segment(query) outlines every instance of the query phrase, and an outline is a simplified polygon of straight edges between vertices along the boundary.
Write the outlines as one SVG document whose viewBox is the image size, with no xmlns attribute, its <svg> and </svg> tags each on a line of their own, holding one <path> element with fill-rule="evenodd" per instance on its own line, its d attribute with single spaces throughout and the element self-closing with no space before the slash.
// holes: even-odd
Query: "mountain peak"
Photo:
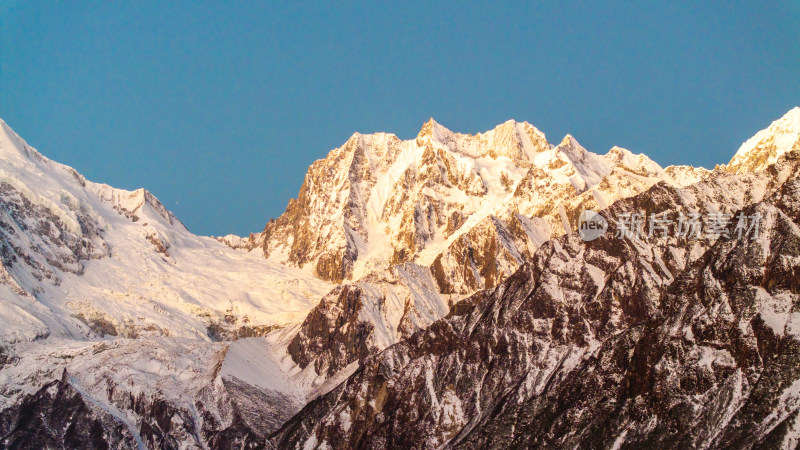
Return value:
<svg viewBox="0 0 800 450">
<path fill-rule="evenodd" d="M 566 147 L 574 147 L 578 148 L 583 149 L 585 150 L 575 137 L 570 134 L 567 134 L 562 140 L 558 146 L 563 148 Z"/>
<path fill-rule="evenodd" d="M 432 117 L 423 124 L 417 137 L 420 138 L 427 137 L 436 140 L 443 140 L 445 136 L 453 133 L 448 129 L 436 121 Z"/>
<path fill-rule="evenodd" d="M 760 131 L 741 145 L 739 149 L 725 169 L 729 172 L 735 173 L 754 172 L 761 171 L 778 160 L 783 154 L 795 149 L 800 149 L 800 107 L 794 107 L 780 118 L 771 123 L 768 128 Z"/>
</svg>

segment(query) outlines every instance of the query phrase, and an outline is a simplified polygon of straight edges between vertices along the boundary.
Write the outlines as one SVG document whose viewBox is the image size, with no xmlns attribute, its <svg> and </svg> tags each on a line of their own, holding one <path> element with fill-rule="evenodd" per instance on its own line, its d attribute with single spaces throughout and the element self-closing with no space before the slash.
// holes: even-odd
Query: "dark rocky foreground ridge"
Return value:
<svg viewBox="0 0 800 450">
<path fill-rule="evenodd" d="M 529 447 L 630 448 L 796 448 L 800 439 L 800 202 L 800 152 L 794 151 L 762 173 L 735 175 L 718 172 L 701 182 L 681 190 L 660 183 L 641 195 L 615 203 L 604 215 L 614 218 L 625 212 L 742 212 L 762 215 L 758 239 L 750 239 L 733 238 L 690 240 L 672 237 L 619 240 L 611 233 L 586 244 L 574 233 L 544 244 L 521 269 L 495 289 L 480 293 L 428 328 L 366 360 L 352 376 L 328 394 L 313 401 L 270 438 L 274 448 L 326 446 L 337 448 Z"/>
<path fill-rule="evenodd" d="M 0 411 L 0 448 L 90 448 L 97 449 L 120 448 L 207 448 L 218 449 L 241 448 L 264 448 L 267 436 L 285 422 L 296 409 L 289 399 L 263 390 L 233 378 L 220 379 L 206 387 L 194 403 L 177 403 L 158 392 L 135 395 L 125 392 L 123 388 L 109 383 L 108 396 L 114 399 L 114 408 L 110 409 L 92 401 L 92 397 L 77 389 L 66 369 L 60 380 L 55 380 L 45 385 L 37 392 L 26 396 L 13 407 Z M 130 422 L 131 413 L 143 418 L 137 426 Z"/>
</svg>

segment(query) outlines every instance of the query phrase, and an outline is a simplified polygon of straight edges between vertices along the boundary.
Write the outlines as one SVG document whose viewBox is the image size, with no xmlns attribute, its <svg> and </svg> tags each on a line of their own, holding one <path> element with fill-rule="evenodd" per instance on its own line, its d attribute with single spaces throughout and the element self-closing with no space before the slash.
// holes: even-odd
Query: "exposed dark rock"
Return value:
<svg viewBox="0 0 800 450">
<path fill-rule="evenodd" d="M 171 256 L 168 253 L 169 244 L 164 242 L 164 241 L 154 234 L 146 234 L 146 238 L 155 248 L 157 252 L 162 254 L 167 257 Z"/>
<path fill-rule="evenodd" d="M 86 325 L 96 334 L 101 337 L 106 336 L 117 336 L 118 332 L 116 327 L 107 316 L 100 314 L 93 314 L 88 317 L 82 313 L 77 313 L 73 316 Z"/>
<path fill-rule="evenodd" d="M 133 435 L 122 421 L 88 403 L 70 384 L 65 371 L 63 379 L 50 382 L 34 394 L 27 396 L 18 404 L 13 407 L 0 412 L 0 448 L 87 448 L 98 449 L 121 448 L 136 448 L 137 444 Z"/>
<path fill-rule="evenodd" d="M 359 286 L 345 285 L 337 288 L 323 298 L 319 305 L 312 310 L 304 321 L 298 334 L 291 342 L 288 348 L 289 353 L 297 364 L 303 369 L 313 362 L 317 373 L 331 376 L 352 362 L 367 357 L 371 352 L 366 336 L 372 332 L 370 323 L 357 320 L 361 309 L 361 298 L 364 294 Z"/>
<path fill-rule="evenodd" d="M 274 325 L 240 325 L 236 322 L 229 323 L 225 322 L 213 321 L 207 325 L 207 336 L 215 342 L 232 341 L 242 338 L 257 337 L 265 336 L 276 329 L 281 327 Z"/>
</svg>

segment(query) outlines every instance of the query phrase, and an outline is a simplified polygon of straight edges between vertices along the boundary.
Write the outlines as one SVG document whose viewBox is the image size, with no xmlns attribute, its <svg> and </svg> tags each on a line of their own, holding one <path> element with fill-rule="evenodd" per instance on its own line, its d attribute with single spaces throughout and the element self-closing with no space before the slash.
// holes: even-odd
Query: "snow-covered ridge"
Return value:
<svg viewBox="0 0 800 450">
<path fill-rule="evenodd" d="M 729 171 L 734 173 L 753 172 L 760 171 L 773 164 L 784 154 L 789 151 L 800 148 L 800 107 L 795 107 L 779 119 L 771 123 L 769 127 L 759 132 L 742 144 L 740 148 L 725 168 Z"/>
<path fill-rule="evenodd" d="M 72 168 L 49 160 L 31 147 L 4 122 L 0 122 L 0 245 L 3 266 L 0 287 L 0 307 L 7 318 L 18 317 L 4 326 L 3 337 L 11 341 L 47 335 L 85 339 L 95 334 L 130 336 L 149 334 L 209 339 L 208 327 L 222 321 L 222 328 L 255 327 L 286 324 L 299 321 L 329 288 L 327 283 L 317 280 L 303 272 L 266 261 L 257 254 L 234 250 L 211 238 L 195 236 L 151 193 L 143 189 L 128 191 L 89 181 Z"/>
</svg>

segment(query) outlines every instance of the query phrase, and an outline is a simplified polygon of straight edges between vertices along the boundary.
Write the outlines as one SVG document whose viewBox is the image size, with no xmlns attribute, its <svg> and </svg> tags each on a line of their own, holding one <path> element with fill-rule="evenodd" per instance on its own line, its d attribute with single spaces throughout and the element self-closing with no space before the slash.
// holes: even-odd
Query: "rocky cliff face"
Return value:
<svg viewBox="0 0 800 450">
<path fill-rule="evenodd" d="M 677 188 L 661 183 L 637 196 L 617 202 L 603 213 L 612 220 L 637 211 L 672 214 L 698 212 L 761 214 L 759 237 L 737 239 L 733 222 L 726 230 L 733 238 L 707 236 L 697 240 L 655 235 L 638 239 L 617 239 L 612 232 L 587 244 L 573 233 L 545 243 L 516 273 L 494 289 L 485 291 L 418 334 L 364 361 L 359 370 L 330 393 L 312 402 L 273 436 L 273 444 L 280 449 L 322 444 L 334 447 L 455 447 L 484 448 L 493 446 L 622 447 L 729 447 L 778 446 L 794 448 L 798 443 L 800 329 L 796 310 L 800 297 L 800 157 L 796 151 L 758 174 L 729 175 L 719 172 L 688 188 Z"/>
<path fill-rule="evenodd" d="M 426 327 L 435 320 L 447 314 L 450 306 L 446 297 L 438 293 L 436 284 L 428 268 L 412 263 L 404 263 L 370 275 L 355 283 L 342 285 L 329 292 L 308 315 L 287 347 L 288 353 L 301 368 L 311 367 L 322 378 L 328 378 L 350 365 Z"/>
</svg>

